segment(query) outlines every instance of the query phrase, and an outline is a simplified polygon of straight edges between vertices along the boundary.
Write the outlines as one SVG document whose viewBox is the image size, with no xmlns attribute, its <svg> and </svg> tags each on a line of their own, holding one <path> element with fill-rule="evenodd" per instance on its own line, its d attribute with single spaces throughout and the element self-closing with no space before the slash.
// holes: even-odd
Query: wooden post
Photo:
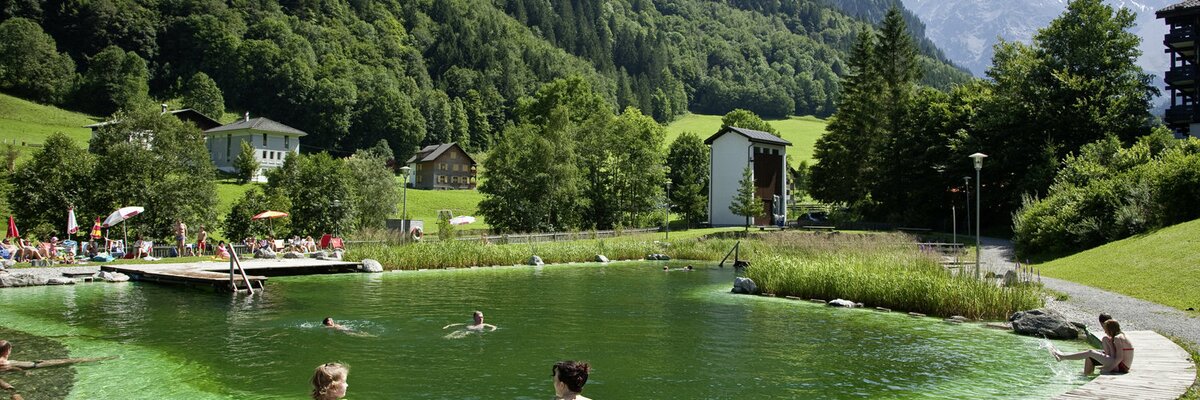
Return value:
<svg viewBox="0 0 1200 400">
<path fill-rule="evenodd" d="M 236 251 L 230 251 L 230 283 L 231 287 L 235 293 L 239 291 L 236 287 L 236 283 L 234 283 L 234 268 L 235 264 L 240 273 L 244 283 L 245 283 L 246 287 L 250 294 L 254 294 L 254 289 L 247 275 L 241 265 L 239 257 Z M 232 250 L 232 245 L 229 246 Z"/>
</svg>

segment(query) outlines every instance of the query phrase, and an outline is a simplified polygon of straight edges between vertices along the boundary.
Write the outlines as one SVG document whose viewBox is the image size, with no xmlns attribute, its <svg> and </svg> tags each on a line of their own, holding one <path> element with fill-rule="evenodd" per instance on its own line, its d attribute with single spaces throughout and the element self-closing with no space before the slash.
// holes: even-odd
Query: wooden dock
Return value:
<svg viewBox="0 0 1200 400">
<path fill-rule="evenodd" d="M 246 290 L 248 285 L 255 289 L 261 289 L 269 276 L 284 276 L 355 272 L 359 270 L 361 263 L 353 262 L 306 259 L 280 259 L 276 260 L 245 260 L 240 263 L 248 275 L 244 280 L 240 273 L 231 274 L 229 262 L 211 262 L 156 264 L 130 264 L 101 266 L 101 271 L 119 272 L 130 276 L 130 280 L 182 285 L 192 287 L 212 288 L 219 291 L 229 291 Z"/>
<path fill-rule="evenodd" d="M 1057 399 L 1152 399 L 1174 400 L 1184 394 L 1196 379 L 1196 365 L 1187 352 L 1169 339 L 1153 331 L 1130 331 L 1125 333 L 1132 343 L 1135 349 L 1134 361 L 1129 373 L 1099 376 L 1083 386 L 1057 397 Z"/>
</svg>

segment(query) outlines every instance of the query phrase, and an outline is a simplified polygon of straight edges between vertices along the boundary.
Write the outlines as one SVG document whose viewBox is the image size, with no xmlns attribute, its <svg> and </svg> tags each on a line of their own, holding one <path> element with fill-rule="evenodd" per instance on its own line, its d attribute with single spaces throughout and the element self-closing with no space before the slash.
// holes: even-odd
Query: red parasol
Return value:
<svg viewBox="0 0 1200 400">
<path fill-rule="evenodd" d="M 20 236 L 18 228 L 16 227 L 14 218 L 10 214 L 7 235 L 8 238 L 16 238 Z"/>
</svg>

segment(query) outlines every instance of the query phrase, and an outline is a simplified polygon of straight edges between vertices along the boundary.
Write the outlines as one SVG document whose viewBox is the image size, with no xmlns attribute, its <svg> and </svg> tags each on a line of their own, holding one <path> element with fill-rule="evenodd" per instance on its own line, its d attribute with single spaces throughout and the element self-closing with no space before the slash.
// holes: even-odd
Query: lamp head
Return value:
<svg viewBox="0 0 1200 400">
<path fill-rule="evenodd" d="M 968 156 L 974 160 L 974 166 L 976 170 L 980 170 L 982 168 L 983 160 L 984 158 L 989 157 L 985 154 L 978 152 Z"/>
<path fill-rule="evenodd" d="M 404 175 L 407 175 L 411 169 L 409 166 L 405 165 L 405 166 L 399 168 L 400 172 Z"/>
</svg>

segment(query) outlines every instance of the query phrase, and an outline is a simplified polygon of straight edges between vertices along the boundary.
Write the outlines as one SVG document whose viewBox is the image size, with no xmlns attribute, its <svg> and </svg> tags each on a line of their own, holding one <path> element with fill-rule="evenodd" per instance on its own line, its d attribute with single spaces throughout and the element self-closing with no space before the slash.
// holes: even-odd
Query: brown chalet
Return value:
<svg viewBox="0 0 1200 400">
<path fill-rule="evenodd" d="M 431 145 L 423 148 L 407 161 L 407 165 L 411 168 L 408 180 L 410 187 L 421 189 L 451 190 L 462 189 L 472 190 L 476 188 L 476 163 L 456 142 L 447 144 Z"/>
</svg>

